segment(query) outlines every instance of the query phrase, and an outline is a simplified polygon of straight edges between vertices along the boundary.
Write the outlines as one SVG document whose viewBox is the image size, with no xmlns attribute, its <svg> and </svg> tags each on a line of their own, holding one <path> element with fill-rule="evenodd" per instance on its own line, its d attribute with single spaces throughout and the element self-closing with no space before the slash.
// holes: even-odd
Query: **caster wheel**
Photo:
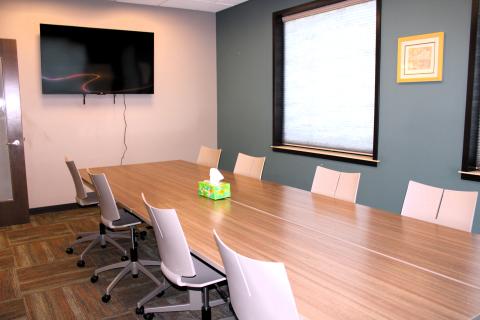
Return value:
<svg viewBox="0 0 480 320">
<path fill-rule="evenodd" d="M 137 315 L 145 314 L 144 313 L 144 308 L 143 306 L 139 308 L 137 307 L 135 311 Z"/>
<path fill-rule="evenodd" d="M 155 296 L 158 297 L 159 297 L 159 298 L 163 296 L 165 292 L 166 291 L 161 291 L 160 293 Z"/>
<path fill-rule="evenodd" d="M 145 240 L 147 236 L 147 232 L 145 231 L 141 231 L 140 234 L 140 238 L 141 240 Z"/>
<path fill-rule="evenodd" d="M 137 273 L 136 275 L 132 275 L 133 278 L 138 278 L 139 277 Z"/>
<path fill-rule="evenodd" d="M 125 261 L 129 260 L 129 257 L 127 256 L 122 256 L 121 259 L 121 261 Z"/>
<path fill-rule="evenodd" d="M 73 253 L 73 249 L 74 248 L 71 247 L 67 248 L 65 252 L 68 254 L 72 254 Z"/>
<path fill-rule="evenodd" d="M 91 283 L 96 283 L 98 281 L 99 277 L 96 275 L 92 275 L 90 279 L 91 281 Z"/>
<path fill-rule="evenodd" d="M 106 245 L 101 245 L 102 250 L 103 249 L 107 247 Z"/>
<path fill-rule="evenodd" d="M 83 260 L 78 260 L 77 262 L 77 266 L 80 267 L 84 267 L 85 265 L 85 261 Z"/>
<path fill-rule="evenodd" d="M 102 297 L 102 302 L 107 303 L 110 301 L 111 297 L 110 295 L 106 294 L 105 293 Z"/>
<path fill-rule="evenodd" d="M 147 313 L 149 314 L 144 314 L 143 318 L 147 320 L 152 320 L 154 318 L 154 314 L 152 313 Z"/>
</svg>

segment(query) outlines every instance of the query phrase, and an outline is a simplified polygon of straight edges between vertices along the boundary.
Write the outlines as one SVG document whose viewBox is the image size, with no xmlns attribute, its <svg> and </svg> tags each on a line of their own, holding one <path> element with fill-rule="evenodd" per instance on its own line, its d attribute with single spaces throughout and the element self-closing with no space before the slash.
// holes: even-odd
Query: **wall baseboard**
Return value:
<svg viewBox="0 0 480 320">
<path fill-rule="evenodd" d="M 31 208 L 29 210 L 30 215 L 40 214 L 50 212 L 54 212 L 68 210 L 80 208 L 80 206 L 76 203 L 66 203 L 68 204 L 63 204 L 43 207 Z"/>
</svg>

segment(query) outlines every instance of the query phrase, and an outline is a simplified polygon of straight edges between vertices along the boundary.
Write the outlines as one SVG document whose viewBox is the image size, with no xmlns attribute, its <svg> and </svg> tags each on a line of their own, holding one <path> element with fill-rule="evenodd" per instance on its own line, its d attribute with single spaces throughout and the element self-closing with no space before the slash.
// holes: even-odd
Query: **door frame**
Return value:
<svg viewBox="0 0 480 320">
<path fill-rule="evenodd" d="M 20 145 L 9 145 L 9 151 L 13 201 L 0 202 L 0 226 L 4 226 L 29 222 L 28 203 L 28 196 L 26 176 L 23 137 L 20 97 L 18 66 L 16 40 L 10 39 L 0 39 L 0 55 L 2 62 L 4 90 L 4 97 L 7 114 L 7 137 L 9 142 L 16 140 L 20 141 Z"/>
</svg>

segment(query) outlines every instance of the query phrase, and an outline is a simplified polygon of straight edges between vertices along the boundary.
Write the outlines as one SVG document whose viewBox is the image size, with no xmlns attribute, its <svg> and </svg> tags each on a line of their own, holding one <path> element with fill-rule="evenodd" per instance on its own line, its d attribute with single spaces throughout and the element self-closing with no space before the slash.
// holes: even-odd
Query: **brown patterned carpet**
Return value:
<svg viewBox="0 0 480 320">
<path fill-rule="evenodd" d="M 104 249 L 98 247 L 90 251 L 86 259 L 86 265 L 83 269 L 76 266 L 78 255 L 87 244 L 79 245 L 71 256 L 65 253 L 65 248 L 74 240 L 76 232 L 98 231 L 99 212 L 97 208 L 87 208 L 58 212 L 32 215 L 30 223 L 26 224 L 0 228 L 0 319 L 143 319 L 135 314 L 135 303 L 155 287 L 147 277 L 140 275 L 136 280 L 127 275 L 113 291 L 111 300 L 107 305 L 100 300 L 105 288 L 118 271 L 111 271 L 101 274 L 97 283 L 93 284 L 89 280 L 95 268 L 120 261 L 120 252 L 109 245 Z M 187 293 L 170 287 L 163 297 L 152 300 L 148 305 L 161 305 L 187 302 Z M 143 259 L 159 260 L 153 233 L 149 229 L 147 239 L 139 242 L 139 256 Z M 157 314 L 155 319 L 169 320 L 178 319 L 200 319 L 200 311 Z M 212 319 L 220 319 L 231 315 L 227 304 L 212 309 Z M 128 250 L 129 239 L 118 241 Z M 159 269 L 148 267 L 160 278 L 162 277 Z M 211 298 L 216 298 L 214 291 Z"/>
</svg>

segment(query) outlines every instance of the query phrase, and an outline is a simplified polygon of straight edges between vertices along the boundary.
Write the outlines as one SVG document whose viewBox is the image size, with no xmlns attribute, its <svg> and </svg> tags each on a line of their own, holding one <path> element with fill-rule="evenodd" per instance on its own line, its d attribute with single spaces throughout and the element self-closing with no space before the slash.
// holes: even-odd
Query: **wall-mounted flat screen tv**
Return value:
<svg viewBox="0 0 480 320">
<path fill-rule="evenodd" d="M 40 31 L 42 90 L 43 94 L 154 94 L 154 33 L 146 32 L 128 31 L 42 24 L 40 24 Z"/>
</svg>

